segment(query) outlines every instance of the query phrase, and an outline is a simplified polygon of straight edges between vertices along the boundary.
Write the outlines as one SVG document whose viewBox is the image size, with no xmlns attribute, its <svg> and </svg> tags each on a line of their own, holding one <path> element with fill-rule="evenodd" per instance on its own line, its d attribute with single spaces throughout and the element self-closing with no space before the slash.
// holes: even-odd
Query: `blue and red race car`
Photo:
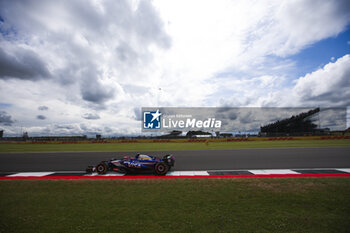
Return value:
<svg viewBox="0 0 350 233">
<path fill-rule="evenodd" d="M 165 155 L 162 159 L 160 158 L 143 154 L 138 154 L 134 157 L 129 157 L 127 156 L 121 159 L 112 159 L 108 161 L 104 161 L 100 162 L 97 166 L 90 166 L 85 170 L 89 173 L 92 172 L 96 172 L 99 174 L 104 174 L 109 171 L 114 171 L 125 174 L 128 173 L 133 173 L 143 171 L 151 171 L 157 175 L 164 175 L 175 165 L 175 160 L 174 156 L 170 155 Z"/>
</svg>

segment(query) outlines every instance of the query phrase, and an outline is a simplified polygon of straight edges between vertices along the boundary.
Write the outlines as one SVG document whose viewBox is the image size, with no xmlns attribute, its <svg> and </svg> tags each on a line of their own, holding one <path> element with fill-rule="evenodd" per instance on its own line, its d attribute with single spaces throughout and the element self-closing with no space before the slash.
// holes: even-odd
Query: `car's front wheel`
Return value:
<svg viewBox="0 0 350 233">
<path fill-rule="evenodd" d="M 168 166 L 163 162 L 159 162 L 161 163 L 157 163 L 155 166 L 155 174 L 160 175 L 164 175 L 166 174 L 168 170 Z"/>
<path fill-rule="evenodd" d="M 105 163 L 101 163 L 96 166 L 96 170 L 98 174 L 104 174 L 106 173 L 108 168 L 106 164 Z"/>
</svg>

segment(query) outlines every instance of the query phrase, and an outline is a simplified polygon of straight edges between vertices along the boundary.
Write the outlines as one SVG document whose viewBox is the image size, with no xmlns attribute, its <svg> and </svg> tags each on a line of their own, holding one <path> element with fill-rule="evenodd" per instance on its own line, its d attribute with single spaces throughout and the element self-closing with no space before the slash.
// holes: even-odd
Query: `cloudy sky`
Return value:
<svg viewBox="0 0 350 233">
<path fill-rule="evenodd" d="M 93 135 L 97 133 L 107 136 L 127 134 L 141 134 L 139 116 L 141 107 L 159 106 L 168 107 L 323 107 L 350 106 L 350 3 L 346 0 L 258 1 L 236 0 L 201 1 L 161 0 L 148 1 L 126 0 L 58 0 L 52 1 L 28 0 L 24 1 L 10 0 L 0 0 L 0 129 L 5 129 L 5 136 L 17 136 L 27 130 L 30 136 L 39 135 Z"/>
</svg>

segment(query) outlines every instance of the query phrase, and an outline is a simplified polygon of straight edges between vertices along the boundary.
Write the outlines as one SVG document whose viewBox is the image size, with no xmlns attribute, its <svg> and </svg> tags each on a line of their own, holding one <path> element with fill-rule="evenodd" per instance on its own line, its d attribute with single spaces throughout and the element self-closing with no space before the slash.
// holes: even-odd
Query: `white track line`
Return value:
<svg viewBox="0 0 350 233">
<path fill-rule="evenodd" d="M 345 172 L 350 173 L 350 168 L 346 168 L 348 169 L 345 168 L 343 169 L 336 169 L 336 170 Z"/>
<path fill-rule="evenodd" d="M 250 172 L 256 175 L 263 175 L 267 174 L 265 175 L 274 174 L 300 174 L 300 173 L 293 171 L 289 169 L 270 169 L 266 170 L 247 170 Z"/>
<path fill-rule="evenodd" d="M 7 176 L 9 177 L 38 177 L 47 176 L 52 174 L 55 172 L 23 172 L 21 173 L 17 173 L 10 175 Z"/>
<path fill-rule="evenodd" d="M 207 176 L 210 174 L 206 171 L 171 171 L 167 173 L 166 176 Z"/>
<path fill-rule="evenodd" d="M 123 176 L 126 174 L 118 173 L 109 173 L 102 175 L 97 174 L 99 173 L 89 173 L 91 174 L 86 174 L 83 176 Z"/>
<path fill-rule="evenodd" d="M 287 174 L 301 174 L 297 172 L 290 169 L 274 169 L 252 170 L 247 170 L 241 169 L 243 170 L 221 170 L 199 171 L 169 171 L 165 176 L 207 176 L 211 175 L 207 172 L 222 172 L 243 171 L 247 171 L 255 175 L 264 175 Z M 16 173 L 6 176 L 9 177 L 38 177 L 47 176 L 53 174 L 60 176 L 60 173 L 77 173 L 77 175 L 90 176 L 123 176 L 125 175 L 120 173 L 114 172 L 110 172 L 104 175 L 100 175 L 97 173 L 82 174 L 82 171 L 57 171 L 55 172 L 24 172 Z M 299 170 L 332 170 L 350 173 L 350 168 L 315 168 L 307 169 L 296 169 Z"/>
</svg>

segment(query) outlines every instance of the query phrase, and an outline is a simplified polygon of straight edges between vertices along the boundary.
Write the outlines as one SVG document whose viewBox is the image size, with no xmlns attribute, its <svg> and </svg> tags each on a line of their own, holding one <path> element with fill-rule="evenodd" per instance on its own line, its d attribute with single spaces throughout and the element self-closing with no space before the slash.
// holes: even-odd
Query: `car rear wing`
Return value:
<svg viewBox="0 0 350 233">
<path fill-rule="evenodd" d="M 174 156 L 170 154 L 166 155 L 165 155 L 162 160 L 167 164 L 169 165 L 167 166 L 174 166 L 175 160 Z"/>
</svg>

